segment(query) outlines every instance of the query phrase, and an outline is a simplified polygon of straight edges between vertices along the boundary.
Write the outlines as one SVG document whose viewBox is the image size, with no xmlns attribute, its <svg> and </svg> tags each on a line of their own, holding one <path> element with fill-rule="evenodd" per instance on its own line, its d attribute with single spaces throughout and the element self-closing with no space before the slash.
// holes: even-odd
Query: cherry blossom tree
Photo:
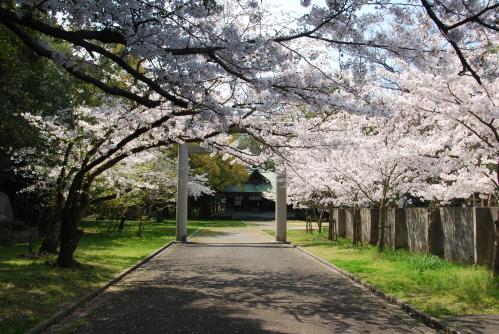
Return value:
<svg viewBox="0 0 499 334">
<path fill-rule="evenodd" d="M 398 94 L 385 94 L 385 102 L 394 108 L 419 113 L 426 127 L 433 132 L 431 142 L 435 147 L 433 155 L 438 156 L 442 172 L 440 176 L 445 184 L 433 184 L 428 187 L 425 197 L 447 201 L 457 197 L 465 198 L 476 192 L 484 196 L 495 194 L 499 191 L 496 166 L 499 158 L 498 111 L 497 83 L 497 76 L 483 76 L 481 86 L 471 77 L 461 77 L 442 66 L 436 66 L 428 71 L 416 70 L 405 64 L 403 75 L 389 75 L 390 80 L 397 83 Z M 491 70 L 497 70 L 497 65 L 489 66 Z M 446 62 L 453 62 L 452 58 L 446 58 Z"/>
<path fill-rule="evenodd" d="M 135 211 L 135 217 L 151 214 L 154 210 L 161 210 L 169 203 L 175 202 L 176 188 L 176 160 L 168 157 L 168 153 L 162 148 L 145 151 L 127 158 L 117 165 L 103 173 L 94 183 L 90 192 L 90 203 L 92 212 L 104 212 L 111 207 L 115 212 L 115 216 L 119 221 L 118 230 L 122 230 L 126 219 L 131 211 Z M 194 173 L 189 173 L 188 190 L 188 195 L 196 199 L 203 195 L 210 195 L 215 192 L 208 186 L 207 175 Z"/>
<path fill-rule="evenodd" d="M 242 149 L 229 135 L 234 132 L 243 133 L 279 156 L 287 145 L 309 147 L 301 142 L 295 145 L 287 141 L 300 135 L 285 124 L 295 116 L 288 111 L 303 106 L 314 112 L 328 110 L 362 114 L 385 114 L 382 93 L 371 90 L 366 95 L 366 81 L 375 70 L 383 69 L 390 74 L 401 73 L 397 61 L 404 61 L 416 70 L 426 70 L 434 64 L 426 59 L 449 55 L 459 62 L 448 66 L 449 72 L 471 77 L 479 86 L 485 88 L 489 65 L 482 61 L 484 52 L 493 52 L 496 31 L 495 10 L 498 5 L 482 1 L 391 1 L 338 0 L 327 1 L 324 7 L 312 6 L 307 14 L 297 18 L 285 14 L 277 17 L 256 1 L 250 0 L 221 4 L 215 1 L 152 0 L 146 1 L 105 1 L 19 0 L 0 4 L 0 22 L 37 54 L 53 61 L 74 76 L 99 88 L 106 93 L 133 101 L 133 106 L 103 106 L 92 123 L 100 132 L 83 147 L 78 168 L 67 170 L 72 172 L 62 210 L 61 247 L 57 264 L 68 267 L 74 263 L 72 255 L 81 234 L 77 228 L 81 213 L 88 205 L 88 192 L 95 178 L 133 154 L 174 142 L 197 141 L 243 159 L 255 158 L 250 150 Z M 69 52 L 59 52 L 36 38 L 32 31 L 68 45 Z M 353 187 L 335 193 L 365 201 L 363 191 L 353 192 Z M 332 57 L 338 57 L 337 65 L 330 66 Z M 66 175 L 66 167 L 55 174 Z M 310 6 L 310 1 L 303 1 L 303 6 Z M 113 119 L 113 124 L 106 122 L 106 118 Z M 297 132 L 308 131 L 303 126 Z"/>
<path fill-rule="evenodd" d="M 26 191 L 47 189 L 53 194 L 54 219 L 40 250 L 47 251 L 56 251 L 58 239 L 60 244 L 58 261 L 60 266 L 71 266 L 73 261 L 72 255 L 82 234 L 79 224 L 90 204 L 115 198 L 125 191 L 138 187 L 139 178 L 132 184 L 133 178 L 125 177 L 120 173 L 109 171 L 113 167 L 120 165 L 122 171 L 137 164 L 137 159 L 143 162 L 148 159 L 142 153 L 156 148 L 173 144 L 180 137 L 179 132 L 185 133 L 182 138 L 187 139 L 190 132 L 189 122 L 159 123 L 156 118 L 168 117 L 172 112 L 168 110 L 146 108 L 130 113 L 128 106 L 116 101 L 108 101 L 107 105 L 97 108 L 80 108 L 75 111 L 66 110 L 45 118 L 28 114 L 23 115 L 46 137 L 46 142 L 50 143 L 46 151 L 27 149 L 13 152 L 13 158 L 18 167 L 19 172 L 36 181 Z M 103 178 L 115 185 L 113 192 L 90 197 L 93 184 L 97 178 Z M 151 188 L 151 180 L 155 180 L 157 186 L 167 174 L 162 177 L 160 171 L 156 171 L 155 177 L 142 178 L 142 188 Z M 205 179 L 193 179 L 192 189 L 194 195 L 208 191 L 204 185 Z"/>
<path fill-rule="evenodd" d="M 323 139 L 313 138 L 314 147 L 310 147 L 310 138 L 300 145 L 306 149 L 298 149 L 292 160 L 296 176 L 292 177 L 292 187 L 300 189 L 301 195 L 311 196 L 318 193 L 322 195 L 325 203 L 331 202 L 338 206 L 354 207 L 354 212 L 356 206 L 370 205 L 380 207 L 381 211 L 379 245 L 381 251 L 384 246 L 384 228 L 386 208 L 395 203 L 401 195 L 412 190 L 419 184 L 416 180 L 426 177 L 416 167 L 421 164 L 421 157 L 416 148 L 421 136 L 414 137 L 409 126 L 402 126 L 401 115 L 395 115 L 391 118 L 358 116 L 340 112 L 326 122 L 322 122 L 316 130 Z"/>
<path fill-rule="evenodd" d="M 385 104 L 397 109 L 420 114 L 421 121 L 424 125 L 425 131 L 432 133 L 427 143 L 434 148 L 424 153 L 435 158 L 434 166 L 439 168 L 429 183 L 418 192 L 419 196 L 437 202 L 445 203 L 457 198 L 473 198 L 474 204 L 476 193 L 491 206 L 492 198 L 498 200 L 499 150 L 498 122 L 497 71 L 498 63 L 494 44 L 497 45 L 497 34 L 488 39 L 490 44 L 481 49 L 476 48 L 478 69 L 475 74 L 480 75 L 480 81 L 474 76 L 466 76 L 452 70 L 458 66 L 458 60 L 450 53 L 441 53 L 426 57 L 427 67 L 418 69 L 411 64 L 403 61 L 396 62 L 400 73 L 390 73 L 386 71 L 377 71 L 375 80 L 370 80 L 371 93 L 377 96 L 382 95 Z M 499 238 L 496 238 L 494 261 L 494 273 L 499 276 Z M 499 223 L 495 222 L 497 231 L 499 231 Z"/>
<path fill-rule="evenodd" d="M 402 58 L 419 66 L 425 65 L 425 56 L 431 53 L 453 52 L 462 65 L 461 74 L 470 74 L 481 84 L 479 52 L 497 29 L 494 19 L 494 10 L 498 5 L 480 1 L 458 3 L 454 1 L 369 1 L 357 0 L 327 1 L 325 7 L 313 6 L 306 15 L 297 18 L 283 12 L 278 18 L 255 0 L 219 3 L 215 1 L 167 1 L 161 0 L 121 2 L 103 1 L 57 1 L 20 0 L 0 7 L 0 21 L 38 54 L 52 60 L 75 76 L 100 88 L 107 93 L 122 96 L 148 107 L 156 107 L 166 102 L 181 108 L 188 108 L 192 114 L 208 112 L 208 116 L 224 117 L 237 112 L 246 117 L 258 111 L 275 110 L 276 103 L 312 103 L 342 105 L 342 100 L 332 99 L 329 93 L 333 86 L 353 94 L 351 87 L 341 78 L 331 74 L 320 55 L 326 46 L 332 48 L 330 53 L 338 55 L 339 70 L 350 70 L 359 78 L 374 66 L 396 71 L 392 58 Z M 34 39 L 29 30 L 37 31 L 51 38 L 68 43 L 72 48 L 71 54 L 58 52 Z M 114 64 L 111 68 L 103 69 L 102 62 Z"/>
<path fill-rule="evenodd" d="M 254 112 L 254 101 L 248 102 L 247 97 L 267 92 L 283 99 L 303 101 L 316 98 L 324 88 L 316 78 L 324 74 L 316 69 L 305 76 L 297 75 L 294 65 L 310 52 L 297 53 L 291 45 L 299 36 L 286 34 L 292 32 L 284 27 L 276 33 L 271 25 L 281 25 L 254 1 L 240 1 L 237 6 L 222 6 L 215 1 L 134 1 L 128 2 L 98 1 L 90 3 L 86 1 L 29 1 L 23 0 L 0 8 L 0 20 L 26 44 L 41 56 L 51 59 L 73 75 L 100 88 L 108 94 L 121 96 L 147 107 L 157 107 L 166 102 L 180 108 L 189 108 L 192 115 L 208 110 L 221 116 L 231 114 L 235 104 L 241 114 Z M 34 39 L 28 29 L 38 31 L 53 39 L 64 41 L 73 47 L 73 53 L 63 54 L 56 51 Z M 111 62 L 114 66 L 113 70 L 104 71 L 101 62 Z M 273 105 L 262 97 L 259 109 Z M 223 89 L 225 96 L 219 96 Z"/>
<path fill-rule="evenodd" d="M 329 116 L 327 120 L 321 119 L 313 119 L 303 122 L 297 126 L 308 130 L 295 131 L 295 137 L 289 140 L 286 155 L 292 171 L 287 174 L 290 179 L 290 197 L 297 204 L 319 199 L 325 204 L 331 202 L 338 206 L 352 207 L 369 205 L 381 208 L 378 245 L 380 252 L 384 247 L 384 230 L 386 208 L 397 205 L 408 193 L 423 200 L 430 200 L 445 203 L 456 198 L 467 198 L 476 192 L 486 194 L 494 191 L 495 186 L 491 179 L 495 172 L 486 165 L 491 162 L 478 144 L 479 138 L 471 133 L 462 130 L 461 124 L 439 114 L 419 111 L 415 105 L 407 110 L 402 109 L 400 103 L 392 105 L 398 112 L 386 106 L 384 115 L 372 116 L 337 113 Z"/>
</svg>

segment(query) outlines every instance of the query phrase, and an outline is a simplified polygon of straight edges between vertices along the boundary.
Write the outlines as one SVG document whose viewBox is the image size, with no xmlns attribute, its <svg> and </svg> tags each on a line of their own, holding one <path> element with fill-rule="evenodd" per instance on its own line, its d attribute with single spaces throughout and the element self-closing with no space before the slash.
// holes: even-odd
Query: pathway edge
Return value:
<svg viewBox="0 0 499 334">
<path fill-rule="evenodd" d="M 376 296 L 403 310 L 413 318 L 422 322 L 428 326 L 439 331 L 441 331 L 447 334 L 463 334 L 463 333 L 445 323 L 438 319 L 416 309 L 409 304 L 400 300 L 393 296 L 386 293 L 372 285 L 356 277 L 351 273 L 338 267 L 331 263 L 295 244 L 291 243 L 295 248 L 310 257 L 328 267 L 342 276 L 368 290 Z"/>
<path fill-rule="evenodd" d="M 43 332 L 53 325 L 59 322 L 68 315 L 92 299 L 96 297 L 129 274 L 137 269 L 167 249 L 172 245 L 179 242 L 172 240 L 155 251 L 142 260 L 131 266 L 125 269 L 120 273 L 102 286 L 85 295 L 67 307 L 53 314 L 47 319 L 39 323 L 25 332 L 25 334 L 39 334 Z"/>
</svg>

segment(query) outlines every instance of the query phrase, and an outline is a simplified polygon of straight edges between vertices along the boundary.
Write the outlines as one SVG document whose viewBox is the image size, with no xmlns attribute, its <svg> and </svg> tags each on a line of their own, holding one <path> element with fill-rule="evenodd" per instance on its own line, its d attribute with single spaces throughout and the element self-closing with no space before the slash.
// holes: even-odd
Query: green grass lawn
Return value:
<svg viewBox="0 0 499 334">
<path fill-rule="evenodd" d="M 332 244 L 327 238 L 327 227 L 320 236 L 315 230 L 313 234 L 307 234 L 303 231 L 288 231 L 288 240 L 298 245 L 384 291 L 409 303 L 418 309 L 434 316 L 476 314 L 499 314 L 499 289 L 494 281 L 491 271 L 483 267 L 450 263 L 432 255 L 412 254 L 404 250 L 387 250 L 380 255 L 374 246 L 352 246 L 351 241 L 342 239 Z"/>
<path fill-rule="evenodd" d="M 127 222 L 124 232 L 115 232 L 110 235 L 101 232 L 95 223 L 83 223 L 85 233 L 75 254 L 75 258 L 83 264 L 81 268 L 69 269 L 63 269 L 55 267 L 50 264 L 54 261 L 54 257 L 30 258 L 19 256 L 27 252 L 27 244 L 0 244 L 0 333 L 6 334 L 23 332 L 88 292 L 102 285 L 127 267 L 131 266 L 175 238 L 175 224 L 172 220 L 161 223 L 150 223 L 146 225 L 142 237 L 137 236 L 137 222 Z M 245 225 L 241 222 L 221 221 L 191 221 L 189 225 L 189 234 L 199 228 L 203 228 Z"/>
</svg>

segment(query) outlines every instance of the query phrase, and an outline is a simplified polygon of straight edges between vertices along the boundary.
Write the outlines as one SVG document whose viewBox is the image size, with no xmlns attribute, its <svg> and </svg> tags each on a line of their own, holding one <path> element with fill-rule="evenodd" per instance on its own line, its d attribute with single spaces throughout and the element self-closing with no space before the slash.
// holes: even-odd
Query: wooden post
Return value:
<svg viewBox="0 0 499 334">
<path fill-rule="evenodd" d="M 494 277 L 498 277 L 499 275 L 499 222 L 497 219 L 494 223 L 495 227 L 495 241 L 494 248 L 493 269 L 493 273 Z"/>
</svg>

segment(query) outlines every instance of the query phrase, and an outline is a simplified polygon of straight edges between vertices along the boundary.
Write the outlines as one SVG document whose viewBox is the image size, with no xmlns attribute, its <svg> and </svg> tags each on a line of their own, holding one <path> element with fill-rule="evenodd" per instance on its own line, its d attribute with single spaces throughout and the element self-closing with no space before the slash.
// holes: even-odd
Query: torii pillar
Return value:
<svg viewBox="0 0 499 334">
<path fill-rule="evenodd" d="M 283 172 L 277 173 L 276 182 L 277 189 L 276 190 L 276 203 L 275 212 L 276 228 L 275 241 L 285 243 L 287 242 L 287 193 L 286 176 L 285 171 L 281 171 Z"/>
<path fill-rule="evenodd" d="M 188 202 L 188 144 L 184 143 L 178 145 L 177 177 L 177 187 L 176 210 L 176 240 L 182 242 L 187 242 L 187 224 Z"/>
</svg>

